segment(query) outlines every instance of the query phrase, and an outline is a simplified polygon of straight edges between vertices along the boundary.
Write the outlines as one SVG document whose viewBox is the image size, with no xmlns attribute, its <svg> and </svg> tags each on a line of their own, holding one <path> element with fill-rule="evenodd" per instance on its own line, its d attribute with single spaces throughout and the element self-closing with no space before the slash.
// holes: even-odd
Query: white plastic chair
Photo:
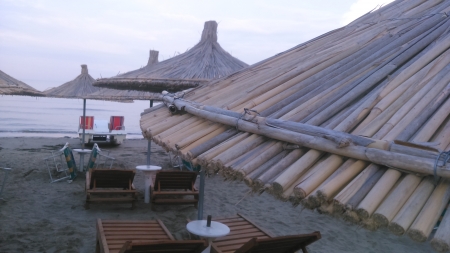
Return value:
<svg viewBox="0 0 450 253">
<path fill-rule="evenodd" d="M 2 169 L 4 173 L 2 182 L 0 190 L 0 200 L 3 200 L 3 198 L 1 198 L 3 190 L 5 186 L 8 175 L 11 170 L 11 168 L 8 168 L 0 167 L 0 169 Z"/>
</svg>

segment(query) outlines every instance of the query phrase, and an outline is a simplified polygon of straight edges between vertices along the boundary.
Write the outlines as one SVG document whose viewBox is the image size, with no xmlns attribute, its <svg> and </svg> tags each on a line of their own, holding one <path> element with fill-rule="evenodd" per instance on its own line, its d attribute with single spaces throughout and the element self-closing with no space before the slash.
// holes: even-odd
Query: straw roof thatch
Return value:
<svg viewBox="0 0 450 253">
<path fill-rule="evenodd" d="M 450 153 L 444 152 L 450 149 L 450 20 L 450 1 L 398 0 L 363 16 L 346 26 L 332 31 L 219 80 L 193 90 L 182 98 L 166 94 L 163 98 L 167 107 L 147 109 L 141 116 L 141 128 L 145 137 L 153 140 L 167 150 L 179 153 L 183 159 L 212 173 L 218 172 L 229 179 L 244 180 L 253 190 L 268 192 L 282 200 L 330 214 L 335 214 L 371 230 L 384 226 L 397 235 L 406 234 L 416 241 L 426 241 L 450 201 Z M 447 211 L 431 241 L 432 246 L 439 251 L 448 250 L 450 243 L 450 215 Z"/>
<path fill-rule="evenodd" d="M 221 47 L 217 41 L 217 22 L 208 20 L 205 24 L 200 42 L 186 52 L 164 61 L 157 64 L 132 71 L 110 78 L 99 79 L 94 85 L 100 87 L 105 87 L 119 89 L 131 89 L 144 91 L 161 92 L 162 90 L 175 91 L 185 90 L 206 83 L 210 80 L 221 78 L 248 66 L 247 64 L 232 56 Z"/>
<path fill-rule="evenodd" d="M 2 71 L 0 69 L 0 95 L 13 95 L 34 96 L 45 96 L 44 94 L 30 86 L 8 75 Z"/>
<path fill-rule="evenodd" d="M 96 80 L 89 75 L 87 65 L 83 64 L 81 67 L 81 74 L 71 81 L 65 83 L 57 87 L 52 88 L 44 91 L 44 92 L 48 97 L 71 98 L 83 98 L 88 95 L 101 90 L 99 87 L 95 87 L 92 85 Z"/>
<path fill-rule="evenodd" d="M 147 100 L 160 99 L 161 95 L 157 93 L 143 91 L 131 90 L 121 90 L 105 88 L 101 88 L 101 89 L 87 96 L 86 98 L 93 99 L 103 99 L 107 98 L 110 100 L 125 100 L 123 99 L 132 100 Z M 145 68 L 149 68 L 154 65 L 158 63 L 158 58 L 159 52 L 154 50 L 150 50 L 150 53 L 147 65 L 146 64 Z"/>
</svg>

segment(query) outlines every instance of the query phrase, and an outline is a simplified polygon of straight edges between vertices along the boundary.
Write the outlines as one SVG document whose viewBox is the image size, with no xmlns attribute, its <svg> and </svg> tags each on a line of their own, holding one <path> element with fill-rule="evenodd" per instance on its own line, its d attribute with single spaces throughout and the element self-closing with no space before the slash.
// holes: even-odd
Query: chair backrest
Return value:
<svg viewBox="0 0 450 253">
<path fill-rule="evenodd" d="M 88 129 L 92 130 L 94 125 L 94 116 L 85 116 L 85 118 L 82 117 L 84 116 L 80 116 L 80 122 L 79 129 Z"/>
<path fill-rule="evenodd" d="M 67 142 L 66 144 L 62 150 L 67 164 L 68 170 L 71 176 L 71 179 L 74 179 L 76 175 L 76 170 L 77 168 L 76 163 L 74 158 L 73 153 L 68 144 Z"/>
<path fill-rule="evenodd" d="M 119 252 L 120 253 L 136 253 L 140 252 L 153 253 L 166 253 L 170 252 L 183 253 L 199 253 L 203 251 L 207 246 L 206 241 L 200 240 L 187 240 L 185 241 L 156 241 L 142 242 L 132 243 L 131 241 L 127 241 Z"/>
<path fill-rule="evenodd" d="M 129 189 L 134 179 L 135 174 L 135 170 L 129 170 L 107 169 L 93 169 L 91 172 L 90 189 L 93 189 L 95 183 L 95 188 L 120 188 Z"/>
<path fill-rule="evenodd" d="M 159 190 L 166 189 L 187 189 L 192 190 L 196 180 L 197 176 L 197 172 L 179 171 L 157 171 L 155 179 L 155 189 L 159 189 L 156 187 L 160 187 Z"/>
<path fill-rule="evenodd" d="M 111 116 L 110 118 L 109 129 L 110 131 L 115 130 L 124 130 L 124 116 Z"/>
<path fill-rule="evenodd" d="M 321 238 L 320 232 L 315 232 L 310 234 L 295 235 L 291 236 L 283 236 L 271 238 L 261 239 L 254 238 L 250 240 L 241 247 L 234 252 L 236 253 L 265 253 L 269 252 L 274 253 L 293 253 L 301 249 L 306 253 L 306 246 L 316 241 Z"/>
<path fill-rule="evenodd" d="M 97 143 L 94 143 L 92 150 L 89 157 L 87 169 L 90 171 L 96 167 L 96 160 L 100 150 L 98 147 Z"/>
</svg>

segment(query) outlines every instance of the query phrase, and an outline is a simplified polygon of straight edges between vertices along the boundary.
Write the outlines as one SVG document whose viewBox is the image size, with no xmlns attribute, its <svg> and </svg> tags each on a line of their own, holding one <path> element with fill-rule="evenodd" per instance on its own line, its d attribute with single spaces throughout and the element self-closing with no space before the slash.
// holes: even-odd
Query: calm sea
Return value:
<svg viewBox="0 0 450 253">
<path fill-rule="evenodd" d="M 45 137 L 78 137 L 77 131 L 78 131 L 79 118 L 83 113 L 83 99 L 41 98 L 22 96 L 0 96 L 0 137 L 26 137 L 30 136 Z M 110 116 L 125 116 L 125 128 L 127 132 L 127 139 L 132 139 L 143 138 L 139 124 L 140 118 L 140 113 L 150 106 L 150 101 L 135 101 L 132 103 L 122 103 L 88 99 L 86 102 L 86 116 L 94 116 L 94 119 L 104 119 L 109 121 Z M 154 102 L 154 106 L 158 104 Z"/>
</svg>

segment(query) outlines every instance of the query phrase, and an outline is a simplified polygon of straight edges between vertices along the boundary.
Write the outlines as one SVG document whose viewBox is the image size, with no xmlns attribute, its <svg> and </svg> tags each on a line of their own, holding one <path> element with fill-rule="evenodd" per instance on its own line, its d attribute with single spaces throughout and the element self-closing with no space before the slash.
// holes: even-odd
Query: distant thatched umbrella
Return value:
<svg viewBox="0 0 450 253">
<path fill-rule="evenodd" d="M 44 92 L 48 97 L 69 98 L 83 98 L 91 94 L 100 90 L 102 88 L 95 87 L 92 85 L 95 81 L 95 79 L 91 77 L 88 73 L 87 65 L 83 64 L 82 66 L 81 74 L 77 76 L 74 80 L 67 82 L 57 87 L 52 88 L 44 91 Z"/>
<path fill-rule="evenodd" d="M 122 90 L 103 88 L 87 96 L 86 98 L 93 99 L 98 99 L 121 100 L 150 100 L 152 105 L 152 100 L 161 97 L 160 93 L 155 93 L 143 91 L 129 90 Z M 154 50 L 150 50 L 150 54 L 147 65 L 143 68 L 147 69 L 154 65 L 158 63 L 158 58 L 159 52 Z"/>
<path fill-rule="evenodd" d="M 47 97 L 68 98 L 76 98 L 83 99 L 83 118 L 85 118 L 86 110 L 86 99 L 89 95 L 104 89 L 96 87 L 92 85 L 96 80 L 90 76 L 88 72 L 87 65 L 83 64 L 82 66 L 81 74 L 79 75 L 73 80 L 63 84 L 57 87 L 52 88 L 43 92 Z M 82 142 L 82 148 L 84 149 L 85 130 L 83 127 Z M 96 99 L 112 100 L 108 96 L 102 98 L 97 95 Z"/>
<path fill-rule="evenodd" d="M 113 77 L 100 79 L 95 82 L 93 86 L 121 89 L 159 92 L 166 90 L 173 92 L 195 87 L 201 84 L 207 83 L 210 80 L 221 78 L 248 66 L 247 64 L 232 56 L 221 47 L 217 41 L 217 22 L 213 21 L 206 21 L 200 42 L 186 52 L 152 66 L 148 66 Z"/>
<path fill-rule="evenodd" d="M 0 69 L 0 95 L 12 95 L 33 96 L 45 96 L 43 93 L 24 83 L 8 75 L 2 71 Z"/>
</svg>

